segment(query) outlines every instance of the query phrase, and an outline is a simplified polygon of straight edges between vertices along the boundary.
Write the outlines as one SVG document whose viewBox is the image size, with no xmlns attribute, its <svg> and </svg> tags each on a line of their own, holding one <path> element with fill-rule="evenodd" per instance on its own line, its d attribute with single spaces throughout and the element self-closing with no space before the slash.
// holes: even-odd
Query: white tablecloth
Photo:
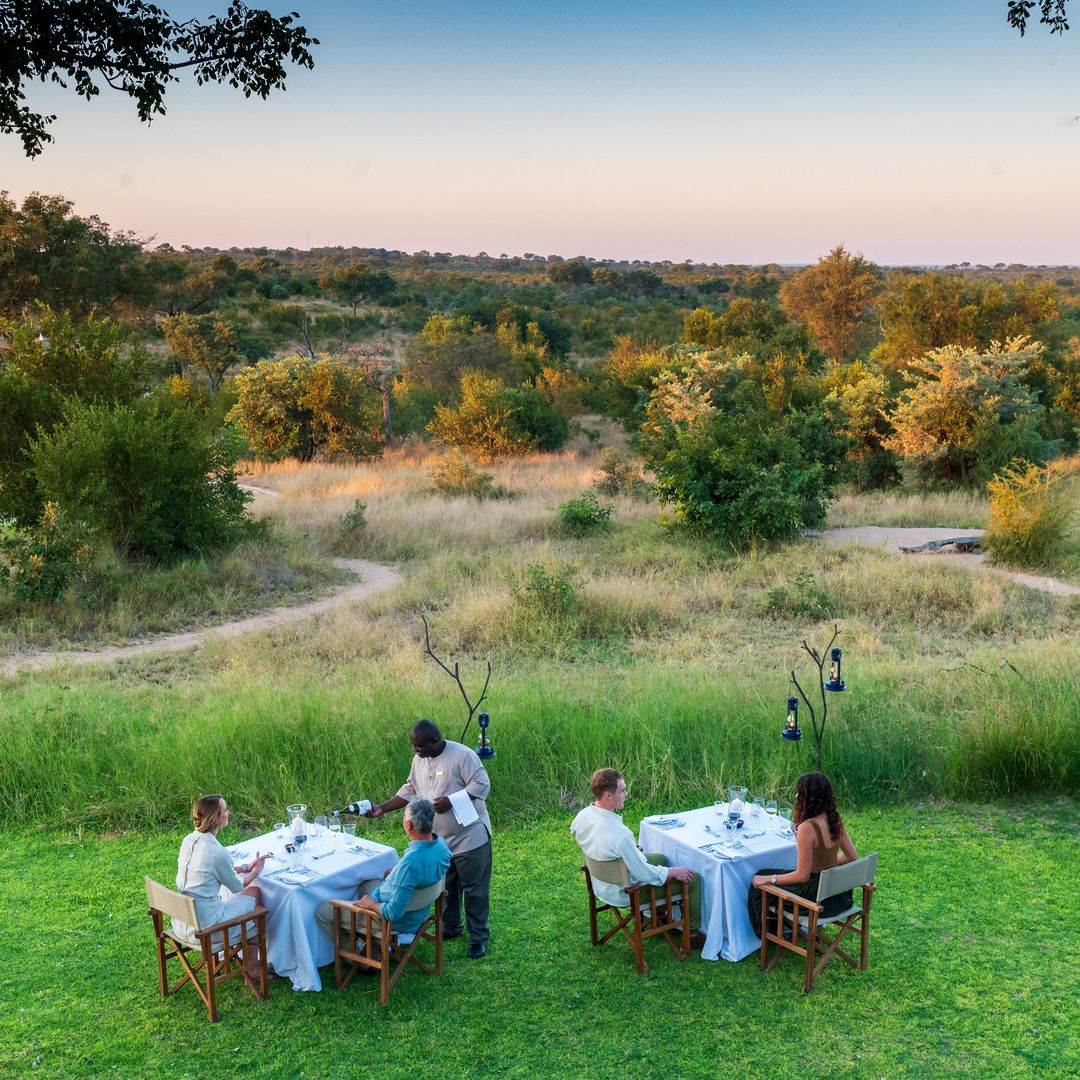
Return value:
<svg viewBox="0 0 1080 1080">
<path fill-rule="evenodd" d="M 318 877 L 303 885 L 288 884 L 271 875 L 289 865 L 289 857 L 283 848 L 288 838 L 269 833 L 232 846 L 229 850 L 237 863 L 252 861 L 257 852 L 269 852 L 275 856 L 266 863 L 262 874 L 257 880 L 263 904 L 269 911 L 267 926 L 269 964 L 277 975 L 290 979 L 295 990 L 321 990 L 321 982 L 317 968 L 333 961 L 333 946 L 329 936 L 320 929 L 314 918 L 315 909 L 320 903 L 335 898 L 355 900 L 357 885 L 363 880 L 381 877 L 399 861 L 396 849 L 361 837 L 327 836 L 327 846 L 321 849 L 317 841 L 309 838 L 304 864 L 318 873 Z M 356 842 L 371 853 L 354 853 L 346 850 L 346 845 Z M 322 851 L 332 851 L 324 857 L 314 858 Z"/>
<path fill-rule="evenodd" d="M 785 821 L 762 814 L 757 819 L 746 814 L 744 827 L 729 833 L 724 826 L 724 816 L 717 814 L 713 806 L 660 817 L 673 817 L 685 823 L 681 828 L 661 829 L 648 818 L 641 820 L 638 842 L 645 853 L 660 853 L 667 857 L 670 865 L 687 866 L 701 876 L 702 928 L 708 935 L 701 956 L 706 960 L 724 959 L 738 961 L 760 948 L 760 939 L 753 934 L 747 910 L 747 892 L 752 877 L 767 866 L 794 870 L 797 859 L 796 844 Z M 700 847 L 736 836 L 752 853 L 720 860 Z M 705 831 L 706 824 L 710 826 L 720 837 Z M 765 835 L 750 838 L 762 829 Z"/>
</svg>

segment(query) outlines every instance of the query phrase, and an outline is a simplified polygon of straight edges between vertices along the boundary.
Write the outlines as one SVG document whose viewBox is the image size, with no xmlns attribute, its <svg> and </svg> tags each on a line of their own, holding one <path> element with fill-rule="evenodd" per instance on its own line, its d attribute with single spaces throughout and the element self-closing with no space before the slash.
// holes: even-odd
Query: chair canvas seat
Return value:
<svg viewBox="0 0 1080 1080">
<path fill-rule="evenodd" d="M 853 916 L 862 913 L 862 908 L 857 905 L 853 905 L 844 911 L 832 916 L 827 917 L 819 915 L 816 921 L 818 926 L 824 925 L 848 919 Z M 799 915 L 799 921 L 801 926 L 806 926 L 809 922 L 809 915 Z M 785 911 L 785 920 L 790 922 L 792 918 L 792 913 Z"/>
</svg>

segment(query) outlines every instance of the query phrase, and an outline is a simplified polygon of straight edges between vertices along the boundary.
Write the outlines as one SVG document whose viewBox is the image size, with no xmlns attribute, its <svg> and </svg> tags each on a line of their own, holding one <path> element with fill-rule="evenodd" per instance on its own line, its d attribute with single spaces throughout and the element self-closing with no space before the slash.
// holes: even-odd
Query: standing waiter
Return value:
<svg viewBox="0 0 1080 1080">
<path fill-rule="evenodd" d="M 477 960 L 485 955 L 488 936 L 489 889 L 492 865 L 491 828 L 486 806 L 490 783 L 486 770 L 475 752 L 462 744 L 444 739 L 436 725 L 431 720 L 420 720 L 410 730 L 410 741 L 415 754 L 407 780 L 394 797 L 371 809 L 367 816 L 374 818 L 407 805 L 409 799 L 418 795 L 431 800 L 436 811 L 434 831 L 449 846 L 452 857 L 446 880 L 447 899 L 443 921 L 443 939 L 454 939 L 462 934 L 461 907 L 464 892 L 465 922 L 470 939 L 469 957 Z M 451 796 L 457 796 L 460 809 L 466 797 L 475 812 L 477 819 L 463 826 L 451 806 Z"/>
</svg>

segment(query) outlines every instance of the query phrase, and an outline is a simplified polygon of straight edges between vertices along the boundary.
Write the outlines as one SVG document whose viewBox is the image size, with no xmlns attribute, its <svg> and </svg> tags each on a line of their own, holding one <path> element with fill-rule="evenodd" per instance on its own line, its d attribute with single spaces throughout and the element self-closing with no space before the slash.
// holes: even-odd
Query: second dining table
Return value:
<svg viewBox="0 0 1080 1080">
<path fill-rule="evenodd" d="M 398 854 L 395 848 L 363 838 L 312 830 L 304 857 L 304 873 L 292 872 L 285 844 L 292 838 L 284 833 L 268 833 L 231 845 L 228 850 L 236 863 L 252 861 L 259 852 L 269 852 L 271 856 L 257 881 L 263 904 L 269 911 L 267 922 L 267 949 L 269 965 L 278 976 L 289 979 L 294 989 L 318 991 L 322 986 L 318 968 L 333 961 L 333 945 L 329 936 L 316 923 L 315 910 L 322 902 L 332 899 L 355 900 L 357 887 L 364 880 L 380 878 L 398 863 Z"/>
<path fill-rule="evenodd" d="M 701 876 L 702 930 L 707 934 L 701 957 L 706 960 L 725 959 L 737 962 L 760 948 L 760 939 L 752 932 L 747 909 L 747 893 L 753 875 L 766 868 L 794 869 L 797 861 L 797 848 L 788 821 L 762 813 L 746 817 L 741 828 L 727 830 L 725 824 L 727 804 L 721 804 L 721 813 L 711 806 L 668 815 L 660 815 L 641 819 L 638 842 L 644 852 L 664 854 L 670 865 L 686 866 Z"/>
</svg>

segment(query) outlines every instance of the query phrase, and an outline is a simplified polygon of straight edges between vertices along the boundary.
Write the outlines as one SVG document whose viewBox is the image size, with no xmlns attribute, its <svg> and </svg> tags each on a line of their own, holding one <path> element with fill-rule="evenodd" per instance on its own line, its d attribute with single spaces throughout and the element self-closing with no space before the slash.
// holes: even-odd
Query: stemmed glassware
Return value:
<svg viewBox="0 0 1080 1080">
<path fill-rule="evenodd" d="M 765 801 L 765 809 L 766 813 L 769 817 L 774 818 L 776 817 L 778 808 L 776 799 L 769 799 Z"/>
<path fill-rule="evenodd" d="M 325 850 L 327 834 L 328 820 L 325 815 L 319 815 L 314 818 L 316 840 L 320 851 Z"/>
<path fill-rule="evenodd" d="M 342 823 L 339 816 L 335 814 L 329 819 L 328 826 L 332 846 L 336 845 L 341 834 L 342 827 Z"/>
</svg>

